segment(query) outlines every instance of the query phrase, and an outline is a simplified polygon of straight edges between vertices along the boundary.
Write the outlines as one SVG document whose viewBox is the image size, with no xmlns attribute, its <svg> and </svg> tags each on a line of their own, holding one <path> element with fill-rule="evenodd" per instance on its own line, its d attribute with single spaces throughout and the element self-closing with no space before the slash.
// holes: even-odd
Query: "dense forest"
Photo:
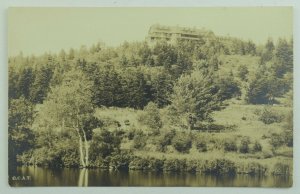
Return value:
<svg viewBox="0 0 300 194">
<path fill-rule="evenodd" d="M 145 42 L 125 42 L 117 47 L 109 47 L 102 43 L 98 43 L 89 47 L 83 45 L 78 49 L 62 50 L 58 53 L 48 53 L 38 56 L 25 56 L 21 53 L 9 59 L 9 162 L 12 166 L 21 165 L 31 165 L 57 167 L 107 168 L 115 169 L 181 171 L 197 171 L 215 173 L 266 173 L 266 169 L 273 174 L 290 173 L 293 142 L 292 108 L 293 62 L 293 41 L 284 39 L 274 41 L 270 38 L 265 44 L 259 45 L 235 38 L 217 36 L 210 32 L 197 41 L 178 41 L 175 45 L 160 40 L 152 46 Z M 234 110 L 239 117 L 228 119 Z M 267 160 L 273 158 L 275 163 L 269 164 Z M 200 158 L 191 157 L 195 151 Z M 234 161 L 230 160 L 233 156 L 239 158 Z M 255 128 L 247 131 L 249 125 Z M 234 119 L 243 124 L 235 124 Z M 270 170 L 267 165 L 273 165 Z M 215 157 L 208 157 L 209 153 Z"/>
</svg>

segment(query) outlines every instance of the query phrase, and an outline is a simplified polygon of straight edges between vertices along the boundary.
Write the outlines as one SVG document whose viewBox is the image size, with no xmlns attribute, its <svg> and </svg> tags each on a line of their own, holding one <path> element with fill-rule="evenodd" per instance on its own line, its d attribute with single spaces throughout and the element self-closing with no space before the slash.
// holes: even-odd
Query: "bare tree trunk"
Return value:
<svg viewBox="0 0 300 194">
<path fill-rule="evenodd" d="M 81 163 L 84 168 L 86 167 L 86 162 L 85 164 L 84 157 L 83 148 L 81 134 L 80 136 L 79 130 L 77 130 L 79 138 L 79 144 L 80 158 Z"/>
<path fill-rule="evenodd" d="M 85 131 L 83 130 L 82 129 L 85 143 L 85 162 L 87 168 L 89 164 L 89 145 L 87 140 Z"/>
</svg>

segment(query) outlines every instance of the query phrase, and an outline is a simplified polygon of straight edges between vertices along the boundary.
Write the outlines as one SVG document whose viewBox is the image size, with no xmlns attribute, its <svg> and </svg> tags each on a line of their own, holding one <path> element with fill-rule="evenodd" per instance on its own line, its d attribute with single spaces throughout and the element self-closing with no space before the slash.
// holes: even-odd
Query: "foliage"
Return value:
<svg viewBox="0 0 300 194">
<path fill-rule="evenodd" d="M 13 99 L 9 100 L 8 124 L 8 135 L 9 155 L 9 159 L 11 163 L 16 163 L 16 156 L 21 154 L 26 151 L 31 149 L 34 145 L 35 134 L 30 128 L 33 121 L 34 107 L 32 103 L 24 98 L 23 96 L 18 99 Z"/>
<path fill-rule="evenodd" d="M 255 141 L 255 142 L 252 149 L 254 153 L 255 152 L 261 152 L 262 150 L 262 145 L 257 141 Z"/>
<path fill-rule="evenodd" d="M 237 145 L 235 140 L 227 138 L 227 139 L 224 140 L 223 145 L 224 151 L 229 152 L 236 152 L 237 150 Z"/>
<path fill-rule="evenodd" d="M 277 133 L 272 133 L 270 139 L 270 143 L 275 149 L 283 145 L 284 144 L 284 140 L 282 135 Z"/>
<path fill-rule="evenodd" d="M 237 97 L 241 96 L 241 90 L 237 81 L 234 80 L 232 76 L 223 76 L 218 79 L 216 85 L 218 89 L 219 99 L 221 101 L 225 101 L 223 100 L 234 98 L 232 97 Z"/>
<path fill-rule="evenodd" d="M 166 132 L 162 134 L 160 134 L 162 135 L 158 137 L 157 146 L 158 151 L 160 151 L 165 152 L 166 150 L 166 146 L 171 145 L 172 143 L 172 141 L 176 134 L 176 131 L 175 130 L 171 130 Z"/>
<path fill-rule="evenodd" d="M 133 139 L 133 147 L 136 149 L 141 149 L 145 147 L 147 139 L 146 135 L 142 132 L 144 131 L 138 130 L 140 131 L 136 131 L 136 132 Z"/>
<path fill-rule="evenodd" d="M 236 172 L 236 168 L 235 163 L 229 160 L 225 159 L 216 159 L 215 161 L 214 159 L 210 165 L 210 173 L 215 174 L 235 174 Z"/>
<path fill-rule="evenodd" d="M 192 145 L 192 143 L 191 139 L 189 135 L 185 133 L 177 133 L 175 137 L 173 138 L 172 143 L 173 147 L 179 152 L 184 153 L 188 153 Z"/>
<path fill-rule="evenodd" d="M 164 163 L 163 169 L 164 171 L 179 172 L 185 171 L 186 167 L 186 160 L 172 159 L 167 159 Z"/>
<path fill-rule="evenodd" d="M 247 89 L 246 97 L 246 101 L 251 104 L 272 104 L 276 102 L 274 97 L 278 97 L 281 96 L 283 91 L 282 91 L 284 87 L 282 84 L 284 83 L 282 81 L 271 75 L 261 75 L 262 72 L 257 72 L 256 76 L 249 81 L 249 86 Z"/>
<path fill-rule="evenodd" d="M 231 129 L 247 129 L 257 118 L 246 112 L 242 116 L 234 113 L 244 120 L 229 125 L 226 120 L 231 112 L 222 113 L 222 119 L 216 119 L 215 115 L 226 103 L 230 104 L 229 111 L 235 103 L 237 108 L 255 106 L 247 104 L 267 104 L 282 103 L 281 97 L 286 98 L 287 94 L 292 94 L 293 68 L 293 42 L 280 39 L 276 46 L 270 38 L 265 46 L 259 47 L 252 42 L 228 37 L 218 37 L 207 31 L 199 41 L 179 41 L 175 45 L 159 41 L 153 48 L 145 42 L 125 43 L 118 47 L 106 47 L 102 42 L 89 48 L 84 46 L 79 49 L 71 49 L 67 53 L 63 50 L 58 54 L 46 54 L 39 56 L 25 57 L 21 55 L 9 58 L 9 127 L 9 163 L 57 167 L 82 167 L 81 147 L 85 146 L 83 153 L 89 156 L 90 163 L 86 167 L 108 168 L 122 170 L 145 170 L 224 174 L 246 173 L 251 174 L 266 174 L 267 169 L 274 174 L 291 174 L 291 165 L 279 162 L 265 165 L 250 158 L 270 158 L 280 153 L 278 148 L 287 150 L 291 153 L 293 142 L 293 115 L 287 116 L 287 122 L 280 125 L 272 125 L 275 131 L 282 126 L 281 132 L 271 134 L 268 138 L 272 148 L 258 140 L 251 144 L 250 139 L 234 133 Z M 134 122 L 130 117 L 120 120 L 103 118 L 97 119 L 94 115 L 95 109 L 100 107 L 112 107 L 118 111 L 125 107 L 133 108 L 140 115 L 140 123 Z M 257 114 L 261 122 L 269 124 L 283 121 L 283 116 L 272 108 L 267 107 Z M 229 153 L 222 159 L 204 159 L 211 153 L 199 153 L 192 149 L 192 141 L 199 152 L 210 151 L 224 155 L 221 149 Z M 154 135 L 143 133 L 141 123 L 150 129 L 160 131 Z M 241 105 L 239 100 L 228 100 L 242 95 L 246 97 L 246 105 Z M 149 146 L 157 146 L 158 151 L 167 153 L 146 153 Z M 233 61 L 230 65 L 228 76 L 226 54 Z M 242 161 L 233 161 L 225 159 L 232 156 L 237 157 Z M 262 123 L 256 124 L 263 129 L 272 130 Z M 193 154 L 198 154 L 205 158 L 191 159 Z M 197 134 L 206 131 L 210 136 L 197 136 Z M 173 150 L 172 146 L 180 153 L 168 153 L 168 149 Z M 130 152 L 123 151 L 132 145 L 134 149 Z M 253 139 L 257 139 L 260 134 L 255 134 Z M 192 129 L 189 133 L 181 129 Z M 260 64 L 256 64 L 260 56 Z M 241 86 L 246 87 L 246 94 L 244 90 Z M 233 75 L 239 75 L 237 80 Z M 191 152 L 191 155 L 181 154 Z M 289 106 L 293 105 L 290 99 Z M 165 111 L 168 114 L 159 114 Z M 253 63 L 248 62 L 249 57 Z M 85 145 L 80 145 L 80 140 Z"/>
<path fill-rule="evenodd" d="M 207 150 L 207 145 L 205 141 L 197 141 L 196 146 L 197 150 L 200 152 L 206 152 Z"/>
<path fill-rule="evenodd" d="M 122 151 L 119 153 L 117 153 L 111 156 L 110 159 L 110 168 L 117 170 L 128 170 L 129 168 L 129 164 L 132 158 L 132 154 L 126 151 Z"/>
<path fill-rule="evenodd" d="M 120 142 L 121 144 L 120 137 L 109 131 L 105 129 L 101 129 L 100 131 L 95 132 L 92 138 L 90 145 L 90 149 L 91 155 L 90 153 L 90 158 L 92 161 L 97 159 L 98 157 L 105 158 L 108 156 L 112 155 L 114 152 L 118 152 L 120 148 Z"/>
<path fill-rule="evenodd" d="M 249 153 L 249 149 L 250 139 L 249 137 L 244 137 L 241 139 L 241 143 L 239 147 L 239 152 L 242 153 Z"/>
<path fill-rule="evenodd" d="M 260 114 L 259 116 L 259 120 L 263 122 L 265 124 L 271 124 L 277 122 L 275 123 L 279 123 L 282 122 L 283 118 L 283 115 L 280 114 L 273 110 L 269 107 L 264 107 L 264 108 Z"/>
<path fill-rule="evenodd" d="M 147 106 L 144 108 L 144 112 L 143 113 L 140 117 L 139 119 L 141 123 L 148 126 L 150 129 L 154 130 L 158 130 L 162 127 L 162 123 L 160 113 L 157 105 L 152 102 L 149 102 Z"/>
<path fill-rule="evenodd" d="M 134 158 L 134 159 L 130 161 L 129 168 L 131 170 L 149 170 L 149 159 L 143 158 L 139 158 L 138 157 Z"/>
<path fill-rule="evenodd" d="M 171 109 L 174 115 L 185 118 L 185 121 L 190 129 L 194 126 L 196 120 L 200 120 L 200 121 L 209 119 L 212 112 L 216 110 L 220 107 L 220 101 L 218 101 L 218 93 L 215 89 L 215 87 L 210 77 L 209 77 L 200 71 L 195 71 L 190 75 L 184 75 L 180 77 L 174 86 L 173 91 L 171 98 L 172 106 L 171 104 Z"/>
<path fill-rule="evenodd" d="M 238 75 L 241 80 L 246 81 L 247 79 L 247 77 L 249 73 L 249 71 L 246 65 L 241 65 L 240 67 L 239 65 L 238 71 Z"/>
</svg>

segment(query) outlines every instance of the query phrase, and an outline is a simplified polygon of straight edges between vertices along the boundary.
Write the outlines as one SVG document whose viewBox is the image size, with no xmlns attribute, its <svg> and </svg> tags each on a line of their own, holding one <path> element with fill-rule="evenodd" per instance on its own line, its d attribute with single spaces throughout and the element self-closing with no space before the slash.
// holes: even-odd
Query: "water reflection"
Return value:
<svg viewBox="0 0 300 194">
<path fill-rule="evenodd" d="M 88 174 L 89 170 L 87 169 L 82 169 L 81 171 L 80 169 L 80 174 L 78 182 L 78 186 L 83 186 L 87 187 L 88 185 Z"/>
<path fill-rule="evenodd" d="M 256 176 L 246 175 L 224 176 L 204 175 L 200 174 L 180 173 L 168 173 L 154 172 L 132 171 L 128 172 L 103 170 L 97 169 L 54 169 L 34 167 L 18 167 L 15 169 L 11 169 L 10 172 L 9 183 L 13 186 L 93 186 L 188 186 L 231 187 L 288 187 L 292 185 L 292 177 L 284 176 Z M 16 178 L 29 177 L 31 179 L 21 180 L 16 180 Z"/>
</svg>

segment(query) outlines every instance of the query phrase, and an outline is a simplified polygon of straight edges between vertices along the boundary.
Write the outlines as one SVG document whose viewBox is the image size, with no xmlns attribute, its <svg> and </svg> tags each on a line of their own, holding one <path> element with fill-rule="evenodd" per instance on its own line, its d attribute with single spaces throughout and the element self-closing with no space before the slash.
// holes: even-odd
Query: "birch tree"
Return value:
<svg viewBox="0 0 300 194">
<path fill-rule="evenodd" d="M 89 166 L 89 141 L 91 138 L 91 129 L 98 126 L 92 126 L 86 123 L 92 119 L 93 120 L 94 108 L 91 102 L 92 93 L 91 92 L 92 83 L 86 78 L 82 72 L 73 70 L 66 74 L 61 85 L 51 88 L 51 91 L 46 99 L 43 104 L 39 106 L 37 116 L 33 125 L 34 130 L 50 130 L 54 131 L 58 133 L 71 131 L 77 134 L 78 140 L 78 147 L 80 155 L 80 165 L 84 168 Z"/>
</svg>

